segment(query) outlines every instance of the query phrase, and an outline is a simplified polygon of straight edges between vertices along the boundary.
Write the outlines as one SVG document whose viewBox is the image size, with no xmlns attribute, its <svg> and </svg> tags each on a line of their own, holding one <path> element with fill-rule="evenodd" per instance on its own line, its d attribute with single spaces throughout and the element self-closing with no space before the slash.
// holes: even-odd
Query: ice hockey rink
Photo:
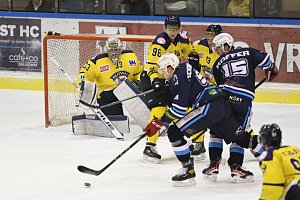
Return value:
<svg viewBox="0 0 300 200">
<path fill-rule="evenodd" d="M 257 161 L 248 150 L 246 150 L 244 166 L 255 174 L 255 182 L 251 183 L 237 184 L 232 183 L 230 179 L 230 171 L 227 165 L 222 165 L 217 183 L 213 183 L 203 179 L 201 171 L 208 164 L 208 160 L 195 163 L 197 185 L 183 188 L 173 187 L 170 178 L 176 173 L 180 166 L 173 153 L 167 137 L 161 137 L 158 142 L 158 149 L 163 158 L 160 164 L 149 164 L 141 162 L 142 153 L 146 140 L 141 141 L 98 177 L 80 173 L 77 169 L 77 165 L 84 165 L 96 169 L 101 169 L 122 151 L 130 145 L 135 139 L 128 139 L 124 141 L 119 141 L 113 138 L 104 138 L 92 136 L 76 136 L 72 134 L 70 124 L 57 127 L 44 128 L 44 107 L 43 92 L 39 91 L 5 90 L 0 90 L 0 181 L 0 200 L 90 200 L 179 200 L 185 199 L 194 200 L 225 200 L 240 199 L 247 200 L 258 199 L 261 191 L 262 175 Z M 273 104 L 255 103 L 253 107 L 252 125 L 256 134 L 263 123 L 278 123 L 283 132 L 283 144 L 300 146 L 300 105 Z M 133 136 L 141 133 L 141 128 L 136 125 L 132 125 Z M 223 158 L 228 158 L 228 148 L 225 144 Z M 91 183 L 90 189 L 84 186 L 85 182 Z"/>
</svg>

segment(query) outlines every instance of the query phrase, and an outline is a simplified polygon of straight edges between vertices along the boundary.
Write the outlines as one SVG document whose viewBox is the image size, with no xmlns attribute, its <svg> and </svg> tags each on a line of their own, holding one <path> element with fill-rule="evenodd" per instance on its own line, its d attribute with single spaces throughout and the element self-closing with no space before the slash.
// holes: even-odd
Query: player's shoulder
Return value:
<svg viewBox="0 0 300 200">
<path fill-rule="evenodd" d="M 300 153 L 300 149 L 298 147 L 294 146 L 284 146 L 280 147 L 277 151 L 281 154 L 287 156 L 292 156 L 297 154 L 298 156 Z"/>
<path fill-rule="evenodd" d="M 170 45 L 170 43 L 171 45 L 170 40 L 165 32 L 158 34 L 154 39 L 152 42 L 152 48 L 162 48 L 167 49 Z"/>
<path fill-rule="evenodd" d="M 259 156 L 259 160 L 262 162 L 263 161 L 270 161 L 274 160 L 274 158 L 279 156 L 287 154 L 285 155 L 287 155 L 291 153 L 292 152 L 296 153 L 295 152 L 294 148 L 296 147 L 290 146 L 281 146 L 279 147 L 271 148 L 264 152 Z M 297 153 L 300 153 L 300 150 L 298 149 L 299 152 Z"/>
<path fill-rule="evenodd" d="M 176 72 L 174 73 L 178 74 L 176 75 L 180 77 L 181 76 L 186 77 L 188 73 L 192 73 L 192 66 L 185 62 L 181 62 L 183 63 L 180 63 L 178 67 L 176 68 Z"/>
<path fill-rule="evenodd" d="M 191 41 L 188 37 L 181 34 L 177 34 L 176 38 L 174 39 L 176 40 L 180 42 L 180 43 L 189 44 L 191 43 Z"/>
<path fill-rule="evenodd" d="M 166 33 L 164 32 L 163 32 L 159 34 L 153 39 L 152 44 L 154 44 L 163 45 L 167 43 L 168 39 L 168 37 Z"/>
<path fill-rule="evenodd" d="M 93 63 L 96 64 L 97 61 L 105 58 L 109 58 L 108 54 L 106 53 L 102 53 L 97 55 L 91 59 L 89 60 Z"/>
<path fill-rule="evenodd" d="M 201 38 L 203 39 L 199 40 L 198 44 L 206 47 L 209 47 L 208 42 L 206 38 Z"/>
<path fill-rule="evenodd" d="M 126 50 L 122 50 L 121 55 L 126 54 L 135 54 L 133 50 L 128 50 L 130 49 Z"/>
</svg>

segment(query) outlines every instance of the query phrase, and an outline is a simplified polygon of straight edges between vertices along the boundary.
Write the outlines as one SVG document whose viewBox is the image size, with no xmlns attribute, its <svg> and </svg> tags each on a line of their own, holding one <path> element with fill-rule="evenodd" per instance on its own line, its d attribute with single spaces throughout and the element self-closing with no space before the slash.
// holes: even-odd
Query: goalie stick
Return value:
<svg viewBox="0 0 300 200">
<path fill-rule="evenodd" d="M 99 170 L 95 170 L 81 165 L 80 164 L 77 168 L 78 170 L 83 173 L 92 175 L 97 176 L 101 174 L 115 162 L 127 152 L 141 140 L 147 135 L 147 132 L 146 132 L 141 135 L 129 146 L 124 150 L 117 156 L 104 167 L 103 168 Z"/>
<path fill-rule="evenodd" d="M 136 98 L 140 96 L 145 96 L 145 95 L 150 93 L 154 91 L 154 89 L 150 89 L 152 90 L 149 90 L 145 92 L 138 94 L 134 96 L 129 97 L 121 100 L 110 103 L 102 106 L 98 106 L 87 103 L 81 100 L 79 100 L 79 102 L 88 107 L 96 109 L 102 109 L 108 107 L 113 106 L 117 104 L 119 104 L 125 101 L 127 101 L 131 99 Z"/>
<path fill-rule="evenodd" d="M 116 139 L 120 140 L 124 140 L 124 136 L 123 135 L 113 124 L 101 110 L 102 109 L 96 109 L 90 108 L 97 116 L 105 125 L 115 137 Z M 61 71 L 77 90 L 80 91 L 80 90 L 76 84 L 71 77 L 67 74 L 63 68 L 54 57 L 51 57 L 52 62 L 53 60 L 54 65 L 58 67 Z M 80 106 L 76 103 L 77 105 L 75 106 Z"/>
</svg>

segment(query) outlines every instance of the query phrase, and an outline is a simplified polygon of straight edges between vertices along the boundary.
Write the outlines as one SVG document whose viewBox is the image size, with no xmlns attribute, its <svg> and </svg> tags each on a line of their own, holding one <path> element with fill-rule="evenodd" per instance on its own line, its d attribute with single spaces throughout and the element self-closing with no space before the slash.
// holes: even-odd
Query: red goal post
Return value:
<svg viewBox="0 0 300 200">
<path fill-rule="evenodd" d="M 56 61 L 71 78 L 75 82 L 77 81 L 77 77 L 79 70 L 83 65 L 83 64 L 96 55 L 102 52 L 106 41 L 110 35 L 104 35 L 81 34 L 77 35 L 49 35 L 44 37 L 43 42 L 44 80 L 44 90 L 45 112 L 45 126 L 56 126 L 71 122 L 72 115 L 83 114 L 83 109 L 75 106 L 78 97 L 78 92 L 77 90 L 54 62 Z M 124 48 L 133 50 L 137 55 L 143 65 L 146 61 L 149 46 L 154 38 L 154 36 L 138 35 L 116 35 L 124 44 Z"/>
</svg>

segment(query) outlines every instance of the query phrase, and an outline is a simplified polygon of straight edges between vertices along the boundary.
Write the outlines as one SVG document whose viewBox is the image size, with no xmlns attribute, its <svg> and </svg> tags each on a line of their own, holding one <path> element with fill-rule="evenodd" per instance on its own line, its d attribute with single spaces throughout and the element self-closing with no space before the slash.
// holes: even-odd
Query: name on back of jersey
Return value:
<svg viewBox="0 0 300 200">
<path fill-rule="evenodd" d="M 229 58 L 242 57 L 249 56 L 250 54 L 250 53 L 247 49 L 246 51 L 242 51 L 234 53 L 227 54 L 220 59 L 216 67 L 219 68 L 221 63 L 228 59 Z"/>
</svg>

